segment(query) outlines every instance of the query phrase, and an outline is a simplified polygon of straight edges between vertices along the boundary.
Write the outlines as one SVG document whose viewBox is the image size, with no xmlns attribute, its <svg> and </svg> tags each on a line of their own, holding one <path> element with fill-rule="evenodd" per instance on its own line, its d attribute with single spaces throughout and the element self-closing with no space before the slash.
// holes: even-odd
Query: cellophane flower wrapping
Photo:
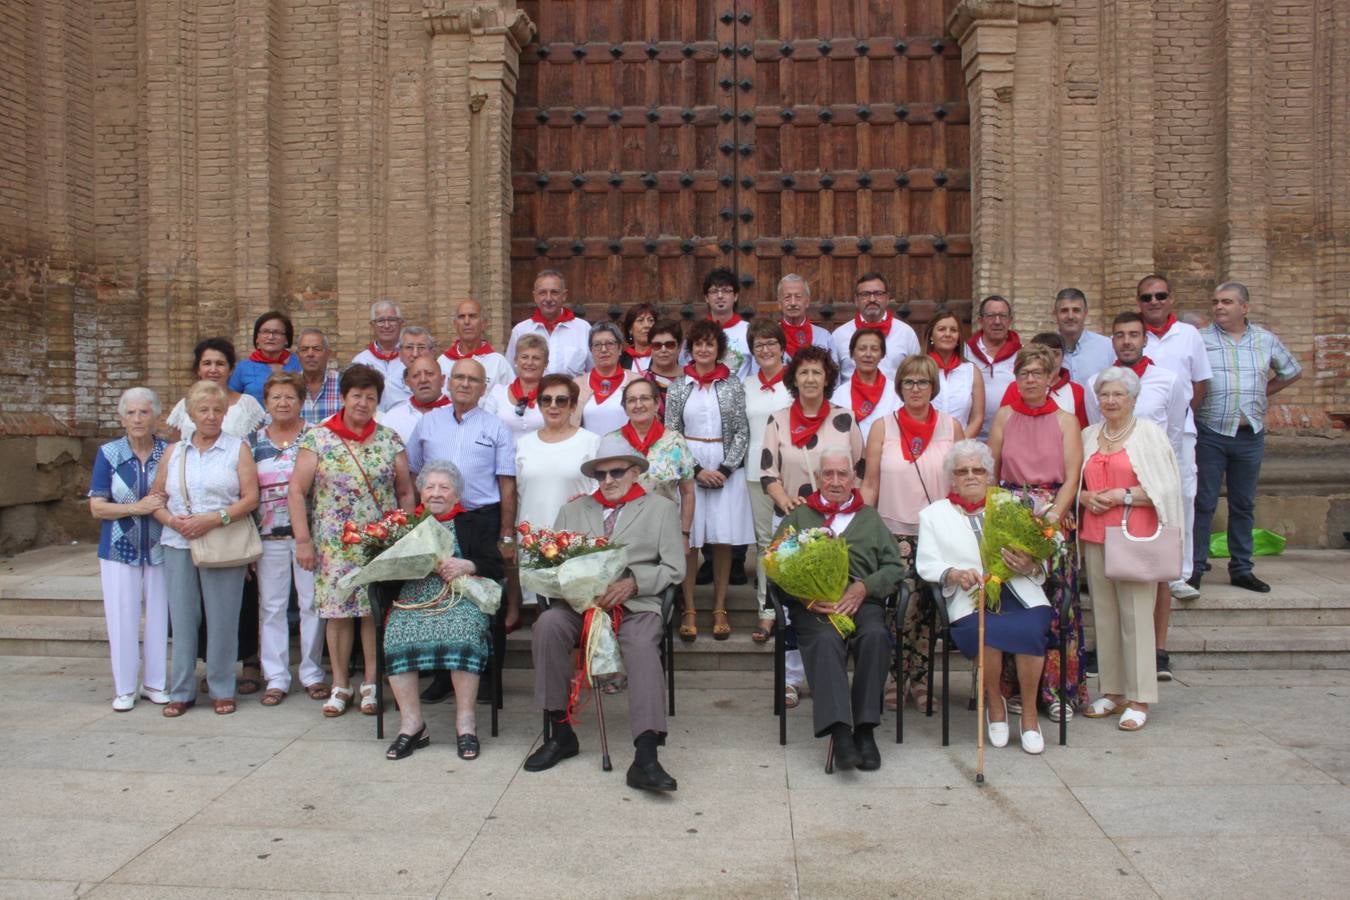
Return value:
<svg viewBox="0 0 1350 900">
<path fill-rule="evenodd" d="M 997 611 L 1000 607 L 1002 585 L 1015 576 L 1003 561 L 1001 551 L 1006 548 L 1022 551 L 1042 563 L 1055 557 L 1064 546 L 1061 530 L 1045 518 L 1044 511 L 1039 511 L 1030 506 L 1030 497 L 1025 503 L 1006 489 L 994 487 L 987 491 L 980 553 L 986 576 L 984 590 L 987 608 Z"/>
<path fill-rule="evenodd" d="M 433 517 L 427 516 L 400 539 L 361 567 L 349 573 L 338 582 L 342 590 L 351 590 L 370 583 L 385 581 L 409 581 L 424 578 L 435 570 L 441 560 L 457 555 L 457 546 L 452 532 Z M 496 581 L 478 576 L 460 576 L 451 583 L 452 592 L 471 601 L 487 616 L 495 615 L 500 606 L 501 586 Z"/>
<path fill-rule="evenodd" d="M 848 585 L 849 559 L 847 542 L 825 527 L 800 530 L 790 527 L 771 544 L 762 560 L 766 574 L 780 589 L 804 602 L 808 607 L 815 602 L 834 603 L 840 599 Z M 848 637 L 856 627 L 851 617 L 832 612 L 828 617 L 842 637 Z"/>
</svg>

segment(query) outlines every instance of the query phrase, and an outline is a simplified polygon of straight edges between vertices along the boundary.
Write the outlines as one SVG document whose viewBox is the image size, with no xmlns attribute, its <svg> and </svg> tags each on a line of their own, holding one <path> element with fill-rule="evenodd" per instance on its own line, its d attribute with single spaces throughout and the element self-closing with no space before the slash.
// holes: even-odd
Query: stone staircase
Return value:
<svg viewBox="0 0 1350 900">
<path fill-rule="evenodd" d="M 1228 586 L 1222 560 L 1206 578 L 1199 601 L 1175 602 L 1169 644 L 1174 669 L 1265 668 L 1350 668 L 1350 552 L 1343 550 L 1290 550 L 1281 557 L 1258 560 L 1257 572 L 1274 586 L 1271 594 L 1256 594 Z M 79 544 L 38 549 L 0 562 L 0 654 L 104 658 L 107 648 L 97 561 L 93 545 Z M 733 635 L 723 643 L 711 639 L 711 588 L 698 589 L 700 639 L 690 645 L 676 641 L 677 670 L 769 670 L 772 666 L 772 643 L 756 645 L 749 638 L 756 619 L 753 583 L 731 588 L 728 597 Z M 527 628 L 509 636 L 507 666 L 529 667 L 529 632 Z M 1091 628 L 1091 598 L 1085 598 L 1086 624 Z M 955 667 L 965 668 L 964 661 L 952 660 Z"/>
</svg>

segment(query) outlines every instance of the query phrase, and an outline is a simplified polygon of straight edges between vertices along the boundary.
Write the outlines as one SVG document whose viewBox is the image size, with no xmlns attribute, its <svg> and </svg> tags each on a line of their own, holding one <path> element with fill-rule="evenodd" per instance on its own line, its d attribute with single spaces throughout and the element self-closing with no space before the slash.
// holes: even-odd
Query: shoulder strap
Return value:
<svg viewBox="0 0 1350 900">
<path fill-rule="evenodd" d="M 383 507 L 364 468 L 348 442 L 345 438 L 339 437 L 339 439 L 351 457 L 358 470 L 361 474 L 377 510 L 383 514 Z"/>
<path fill-rule="evenodd" d="M 186 453 L 180 446 L 178 454 L 180 466 L 180 479 L 188 515 L 193 515 L 192 508 L 186 475 Z"/>
</svg>

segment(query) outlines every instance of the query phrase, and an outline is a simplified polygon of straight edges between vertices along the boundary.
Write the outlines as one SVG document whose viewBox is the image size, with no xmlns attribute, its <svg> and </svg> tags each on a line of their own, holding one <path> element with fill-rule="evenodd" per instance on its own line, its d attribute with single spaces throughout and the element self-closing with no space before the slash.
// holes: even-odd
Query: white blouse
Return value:
<svg viewBox="0 0 1350 900">
<path fill-rule="evenodd" d="M 537 432 L 525 435 L 516 443 L 516 480 L 518 495 L 517 524 L 528 521 L 534 528 L 552 528 L 562 506 L 575 495 L 594 492 L 597 483 L 579 473 L 581 464 L 594 458 L 600 443 L 600 436 L 580 427 L 572 436 L 560 442 L 548 443 L 542 440 Z"/>
<path fill-rule="evenodd" d="M 758 374 L 752 374 L 743 380 L 746 402 L 746 410 L 749 426 L 749 441 L 745 462 L 746 476 L 750 483 L 758 484 L 761 473 L 761 461 L 765 428 L 769 419 L 773 413 L 791 406 L 792 398 L 786 387 L 781 381 L 770 391 L 763 390 Z"/>
<path fill-rule="evenodd" d="M 167 510 L 175 516 L 214 513 L 238 501 L 241 495 L 238 472 L 239 453 L 242 442 L 240 438 L 222 431 L 214 444 L 205 451 L 198 450 L 188 438 L 175 444 L 170 458 L 160 465 L 168 465 L 166 472 Z M 162 532 L 161 543 L 165 546 L 186 550 L 190 548 L 189 540 L 166 524 Z M 186 472 L 187 492 L 184 491 L 182 473 Z"/>
<path fill-rule="evenodd" d="M 581 410 L 581 425 L 587 430 L 602 436 L 621 428 L 629 421 L 622 402 L 622 388 L 611 393 L 604 403 L 596 404 L 596 394 L 590 394 Z"/>
<path fill-rule="evenodd" d="M 517 405 L 510 396 L 509 388 L 514 379 L 495 385 L 480 402 L 480 407 L 498 418 L 511 433 L 517 444 L 525 435 L 534 433 L 543 427 L 544 421 L 539 406 L 526 406 L 518 412 Z"/>
<path fill-rule="evenodd" d="M 865 442 L 869 434 L 872 424 L 885 416 L 898 410 L 902 404 L 900 398 L 895 392 L 893 386 L 893 376 L 882 371 L 878 374 L 887 382 L 876 408 L 868 416 L 856 421 Z M 852 410 L 851 378 L 844 380 L 836 389 L 831 397 L 830 402 L 847 410 Z"/>
<path fill-rule="evenodd" d="M 968 423 L 973 399 L 973 380 L 975 376 L 974 363 L 964 362 L 947 374 L 939 368 L 939 390 L 937 396 L 932 399 L 932 405 L 937 409 L 948 414 L 965 429 Z M 986 396 L 986 404 L 990 401 Z"/>
</svg>

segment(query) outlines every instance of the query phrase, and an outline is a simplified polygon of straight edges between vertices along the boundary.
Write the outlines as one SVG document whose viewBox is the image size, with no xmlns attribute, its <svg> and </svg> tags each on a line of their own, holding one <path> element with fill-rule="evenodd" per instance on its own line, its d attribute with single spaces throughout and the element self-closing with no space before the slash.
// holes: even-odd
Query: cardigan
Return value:
<svg viewBox="0 0 1350 900">
<path fill-rule="evenodd" d="M 724 456 L 723 462 L 718 468 L 726 476 L 743 466 L 749 443 L 749 427 L 745 404 L 745 391 L 742 382 L 736 379 L 733 372 L 732 377 L 716 381 L 713 386 L 721 414 Z M 685 375 L 669 386 L 666 399 L 665 427 L 684 435 L 685 429 L 683 418 L 684 407 L 696 384 L 692 379 Z"/>
<path fill-rule="evenodd" d="M 1134 429 L 1125 442 L 1124 448 L 1142 488 L 1154 505 L 1162 525 L 1183 527 L 1183 518 L 1179 469 L 1174 451 L 1165 433 L 1153 422 L 1136 417 Z M 1083 468 L 1098 448 L 1098 439 L 1105 422 L 1090 426 L 1083 432 L 1084 452 Z M 1079 491 L 1081 496 L 1082 474 L 1080 470 Z"/>
</svg>

